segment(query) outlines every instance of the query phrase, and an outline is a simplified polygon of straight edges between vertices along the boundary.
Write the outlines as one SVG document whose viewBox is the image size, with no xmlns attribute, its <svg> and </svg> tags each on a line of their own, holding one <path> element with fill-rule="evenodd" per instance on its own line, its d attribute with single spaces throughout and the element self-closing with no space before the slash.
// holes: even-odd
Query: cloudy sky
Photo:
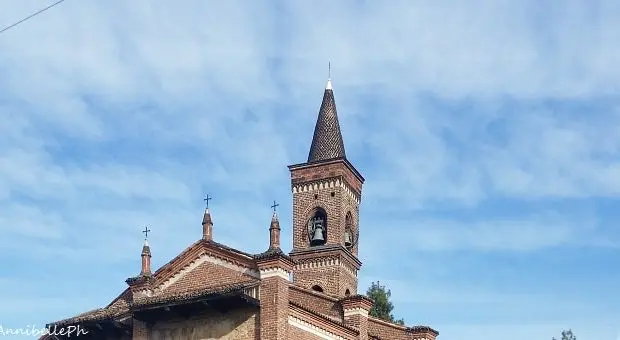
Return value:
<svg viewBox="0 0 620 340">
<path fill-rule="evenodd" d="M 7 328 L 37 325 L 105 305 L 126 287 L 124 280 L 139 273 L 142 227 L 149 224 L 154 266 L 159 267 L 201 236 L 202 195 L 211 193 L 215 240 L 253 253 L 267 249 L 271 201 L 279 201 L 285 239 L 290 239 L 291 199 L 288 165 L 305 161 L 331 60 L 335 97 L 349 159 L 366 178 L 361 209 L 360 255 L 364 264 L 360 277 L 360 291 L 378 279 L 391 289 L 396 315 L 411 325 L 424 324 L 440 330 L 440 339 L 548 339 L 571 327 L 580 340 L 616 340 L 620 333 L 620 87 L 620 1 L 257 1 L 69 0 L 0 35 L 0 324 Z M 46 0 L 3 0 L 0 4 L 0 28 L 52 3 Z"/>
</svg>

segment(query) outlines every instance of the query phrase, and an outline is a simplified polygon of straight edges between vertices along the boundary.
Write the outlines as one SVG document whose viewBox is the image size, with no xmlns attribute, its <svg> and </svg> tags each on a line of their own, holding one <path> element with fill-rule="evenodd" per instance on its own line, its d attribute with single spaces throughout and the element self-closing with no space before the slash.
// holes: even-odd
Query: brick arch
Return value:
<svg viewBox="0 0 620 340">
<path fill-rule="evenodd" d="M 308 284 L 307 288 L 315 292 L 317 292 L 324 293 L 327 286 L 325 282 L 322 282 L 318 280 L 313 280 Z M 314 289 L 316 287 L 314 286 L 321 288 L 322 290 L 323 291 L 318 291 Z"/>
<path fill-rule="evenodd" d="M 324 290 L 322 286 L 318 285 L 313 285 L 311 288 L 313 291 L 321 293 L 324 293 Z"/>
<path fill-rule="evenodd" d="M 348 228 L 351 231 L 354 243 L 353 249 L 354 248 L 358 245 L 357 244 L 358 240 L 356 238 L 360 235 L 358 234 L 359 230 L 359 226 L 356 220 L 355 214 L 350 210 L 352 209 L 347 209 L 345 214 L 344 215 L 344 219 L 343 224 L 345 227 L 345 233 Z M 343 244 L 344 242 L 345 235 L 342 235 L 343 240 Z"/>
</svg>

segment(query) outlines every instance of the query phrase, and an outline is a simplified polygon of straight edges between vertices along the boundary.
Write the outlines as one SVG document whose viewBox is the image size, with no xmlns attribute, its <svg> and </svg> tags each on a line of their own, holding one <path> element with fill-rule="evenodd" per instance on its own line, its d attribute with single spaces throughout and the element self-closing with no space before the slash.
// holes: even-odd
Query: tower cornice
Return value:
<svg viewBox="0 0 620 340">
<path fill-rule="evenodd" d="M 298 170 L 306 169 L 310 169 L 324 166 L 329 165 L 342 163 L 350 170 L 361 183 L 364 183 L 365 179 L 353 165 L 346 158 L 342 157 L 328 160 L 324 160 L 312 162 L 308 162 L 290 165 L 289 164 L 288 169 L 292 172 Z"/>
<path fill-rule="evenodd" d="M 325 257 L 325 258 L 334 256 L 345 260 L 355 267 L 356 271 L 360 269 L 362 264 L 360 260 L 354 255 L 344 247 L 340 245 L 324 245 L 326 246 L 312 247 L 302 249 L 294 250 L 289 253 L 289 256 L 296 261 L 303 262 L 307 259 L 314 259 L 318 258 Z"/>
</svg>

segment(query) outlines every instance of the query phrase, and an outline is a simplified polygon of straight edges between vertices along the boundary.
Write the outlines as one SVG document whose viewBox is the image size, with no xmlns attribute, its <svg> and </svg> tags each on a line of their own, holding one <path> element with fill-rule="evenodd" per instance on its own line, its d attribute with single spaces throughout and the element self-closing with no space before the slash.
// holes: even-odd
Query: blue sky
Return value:
<svg viewBox="0 0 620 340">
<path fill-rule="evenodd" d="M 159 267 L 201 236 L 202 193 L 211 193 L 215 240 L 254 253 L 267 249 L 271 201 L 279 201 L 286 249 L 290 249 L 291 197 L 287 165 L 305 161 L 331 60 L 334 90 L 348 157 L 366 178 L 361 209 L 360 257 L 364 264 L 360 277 L 360 291 L 377 279 L 392 289 L 396 315 L 412 325 L 425 324 L 440 330 L 440 339 L 549 339 L 570 326 L 581 340 L 620 340 L 620 230 L 620 67 L 620 4 L 616 1 L 332 1 L 294 2 L 70 0 L 0 36 L 0 322 L 5 328 L 38 325 L 105 305 L 126 287 L 124 280 L 138 273 L 143 225 L 149 225 L 154 267 Z M 0 5 L 0 26 L 7 25 L 49 4 L 42 0 L 4 0 Z"/>
</svg>

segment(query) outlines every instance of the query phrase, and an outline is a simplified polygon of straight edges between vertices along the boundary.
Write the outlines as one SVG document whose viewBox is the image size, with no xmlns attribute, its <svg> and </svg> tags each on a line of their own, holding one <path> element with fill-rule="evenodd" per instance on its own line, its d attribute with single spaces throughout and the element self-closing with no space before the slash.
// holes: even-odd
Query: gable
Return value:
<svg viewBox="0 0 620 340">
<path fill-rule="evenodd" d="M 250 256 L 235 250 L 213 242 L 206 242 L 198 241 L 161 268 L 154 274 L 155 282 L 153 286 L 153 293 L 158 294 L 164 292 L 181 292 L 191 290 L 199 290 L 217 286 L 228 285 L 258 279 L 259 273 L 254 262 Z"/>
<path fill-rule="evenodd" d="M 252 275 L 251 271 L 245 268 L 232 266 L 219 259 L 213 258 L 207 255 L 202 255 L 191 264 L 186 267 L 173 276 L 167 281 L 161 284 L 158 291 L 168 293 L 205 289 L 225 285 L 230 285 L 236 283 L 243 282 L 256 277 Z"/>
</svg>

